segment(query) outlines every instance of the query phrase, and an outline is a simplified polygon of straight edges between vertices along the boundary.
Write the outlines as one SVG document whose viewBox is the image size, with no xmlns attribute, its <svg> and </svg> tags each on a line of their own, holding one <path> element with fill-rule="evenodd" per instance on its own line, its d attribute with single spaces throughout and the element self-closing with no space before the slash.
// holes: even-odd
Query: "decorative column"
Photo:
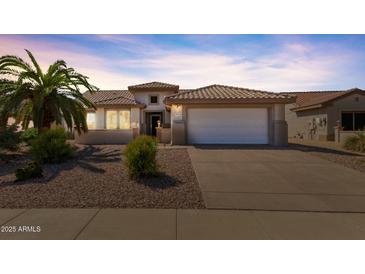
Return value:
<svg viewBox="0 0 365 274">
<path fill-rule="evenodd" d="M 174 145 L 185 145 L 186 143 L 185 123 L 184 119 L 183 110 L 183 106 L 181 105 L 172 105 L 171 110 L 171 144 Z"/>
<path fill-rule="evenodd" d="M 131 121 L 131 125 L 133 137 L 133 139 L 139 136 L 140 134 L 140 109 L 138 108 L 131 108 L 131 118 L 130 116 Z"/>
<path fill-rule="evenodd" d="M 284 146 L 288 145 L 288 126 L 286 121 L 285 120 L 285 104 L 275 104 L 273 108 L 273 134 L 272 138 L 274 147 L 275 146 Z"/>
</svg>

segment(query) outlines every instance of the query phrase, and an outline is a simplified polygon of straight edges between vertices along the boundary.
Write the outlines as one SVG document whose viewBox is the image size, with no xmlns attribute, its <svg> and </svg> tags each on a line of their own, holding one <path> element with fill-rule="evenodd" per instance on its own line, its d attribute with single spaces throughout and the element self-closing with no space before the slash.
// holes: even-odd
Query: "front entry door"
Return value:
<svg viewBox="0 0 365 274">
<path fill-rule="evenodd" d="M 151 126 L 150 131 L 152 136 L 156 136 L 156 128 L 158 125 L 158 123 L 156 122 L 160 121 L 161 123 L 161 115 L 159 114 L 151 114 L 150 119 L 150 128 Z"/>
</svg>

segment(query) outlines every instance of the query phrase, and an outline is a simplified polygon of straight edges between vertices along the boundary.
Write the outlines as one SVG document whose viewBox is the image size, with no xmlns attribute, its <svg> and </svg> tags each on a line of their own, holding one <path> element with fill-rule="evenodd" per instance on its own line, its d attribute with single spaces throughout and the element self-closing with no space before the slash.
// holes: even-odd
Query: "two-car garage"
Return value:
<svg viewBox="0 0 365 274">
<path fill-rule="evenodd" d="M 212 85 L 192 90 L 185 90 L 172 95 L 167 96 L 163 101 L 171 108 L 171 144 L 175 145 L 190 144 L 268 144 L 276 146 L 286 146 L 288 141 L 288 136 L 287 124 L 285 120 L 285 104 L 291 103 L 295 101 L 295 97 L 284 94 L 243 88 L 221 85 Z"/>
<path fill-rule="evenodd" d="M 187 140 L 189 144 L 269 144 L 268 117 L 268 108 L 236 108 L 187 108 Z"/>
</svg>

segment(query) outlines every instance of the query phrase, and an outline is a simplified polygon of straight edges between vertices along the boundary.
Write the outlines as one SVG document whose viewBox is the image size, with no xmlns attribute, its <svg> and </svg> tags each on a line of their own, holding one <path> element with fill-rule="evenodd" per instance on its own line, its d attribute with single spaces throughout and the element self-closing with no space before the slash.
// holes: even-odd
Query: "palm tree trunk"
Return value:
<svg viewBox="0 0 365 274">
<path fill-rule="evenodd" d="M 50 111 L 46 109 L 44 113 L 43 119 L 41 125 L 40 124 L 41 130 L 42 131 L 44 131 L 50 129 L 52 124 L 54 121 L 54 119 L 52 113 Z"/>
</svg>

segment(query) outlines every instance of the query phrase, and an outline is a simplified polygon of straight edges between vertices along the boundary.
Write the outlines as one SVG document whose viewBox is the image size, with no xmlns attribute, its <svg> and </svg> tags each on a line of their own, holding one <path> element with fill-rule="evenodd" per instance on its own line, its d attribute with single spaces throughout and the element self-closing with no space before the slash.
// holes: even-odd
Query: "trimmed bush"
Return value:
<svg viewBox="0 0 365 274">
<path fill-rule="evenodd" d="M 23 142 L 24 142 L 29 145 L 30 145 L 32 141 L 36 139 L 38 135 L 38 132 L 36 128 L 30 128 L 26 130 L 21 132 L 20 136 L 20 140 Z"/>
<path fill-rule="evenodd" d="M 33 156 L 38 162 L 43 163 L 60 163 L 65 161 L 73 157 L 74 149 L 71 145 L 66 142 L 67 138 L 67 134 L 63 128 L 56 128 L 54 129 L 50 129 L 45 132 L 40 134 L 36 139 L 31 142 L 31 152 Z"/>
<path fill-rule="evenodd" d="M 22 168 L 16 170 L 16 176 L 17 180 L 21 181 L 34 178 L 38 178 L 43 177 L 43 172 L 40 164 L 36 162 L 35 162 L 28 164 L 26 167 Z"/>
<path fill-rule="evenodd" d="M 14 151 L 18 149 L 20 141 L 19 137 L 21 133 L 17 132 L 17 125 L 10 125 L 12 126 L 7 126 L 4 130 L 0 132 L 0 148 L 3 149 Z"/>
<path fill-rule="evenodd" d="M 344 143 L 344 148 L 347 148 L 345 149 L 361 152 L 365 152 L 365 134 L 361 133 L 358 133 L 354 136 L 347 137 Z"/>
<path fill-rule="evenodd" d="M 126 162 L 125 162 L 128 169 L 129 175 L 133 179 L 150 176 L 157 176 L 157 165 L 156 161 L 157 147 L 157 142 L 155 138 L 148 136 L 139 136 L 128 144 L 125 150 Z"/>
</svg>

